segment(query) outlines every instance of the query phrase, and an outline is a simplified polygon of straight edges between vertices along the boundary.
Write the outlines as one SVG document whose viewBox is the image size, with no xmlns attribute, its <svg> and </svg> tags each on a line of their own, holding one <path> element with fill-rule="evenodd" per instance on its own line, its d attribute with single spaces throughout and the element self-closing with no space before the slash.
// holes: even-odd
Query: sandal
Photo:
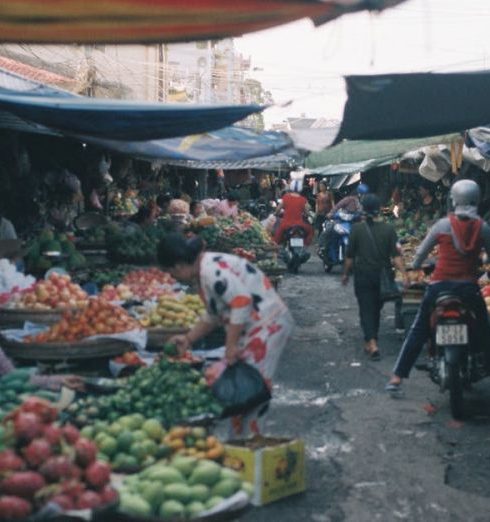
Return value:
<svg viewBox="0 0 490 522">
<path fill-rule="evenodd" d="M 369 352 L 368 353 L 368 357 L 373 361 L 378 361 L 381 359 L 381 355 L 379 350 L 377 348 L 376 350 Z"/>
<path fill-rule="evenodd" d="M 396 383 L 388 382 L 385 387 L 385 391 L 393 395 L 398 395 L 402 394 L 402 392 L 401 383 Z"/>
</svg>

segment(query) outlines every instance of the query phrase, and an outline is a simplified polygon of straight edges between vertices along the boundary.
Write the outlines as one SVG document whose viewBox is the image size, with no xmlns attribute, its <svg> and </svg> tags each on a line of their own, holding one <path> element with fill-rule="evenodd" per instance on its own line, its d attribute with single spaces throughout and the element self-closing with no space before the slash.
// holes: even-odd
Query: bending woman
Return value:
<svg viewBox="0 0 490 522">
<path fill-rule="evenodd" d="M 188 334 L 175 336 L 169 341 L 176 344 L 181 353 L 190 349 L 193 343 L 204 337 L 221 324 L 226 328 L 225 363 L 231 365 L 240 360 L 250 363 L 261 372 L 268 386 L 272 389 L 272 379 L 282 352 L 292 332 L 293 322 L 290 312 L 274 289 L 268 278 L 257 268 L 242 258 L 233 255 L 209 252 L 203 252 L 204 245 L 200 237 L 187 240 L 179 234 L 169 234 L 160 243 L 158 249 L 158 262 L 178 280 L 197 284 L 208 312 Z M 258 409 L 246 416 L 232 419 L 232 428 L 234 436 L 258 432 Z"/>
</svg>

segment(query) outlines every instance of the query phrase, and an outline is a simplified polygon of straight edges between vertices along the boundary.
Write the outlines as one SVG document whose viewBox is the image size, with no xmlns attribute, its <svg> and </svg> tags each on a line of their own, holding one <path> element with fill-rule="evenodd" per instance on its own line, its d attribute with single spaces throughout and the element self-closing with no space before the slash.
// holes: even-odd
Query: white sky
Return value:
<svg viewBox="0 0 490 522">
<path fill-rule="evenodd" d="M 294 99 L 293 105 L 283 109 L 272 108 L 264 112 L 267 125 L 300 115 L 341 119 L 346 96 L 342 75 L 424 71 L 443 72 L 490 68 L 490 0 L 409 0 L 399 6 L 377 14 L 364 13 L 349 15 L 316 28 L 309 19 L 235 39 L 235 46 L 245 57 L 252 57 L 252 68 L 260 68 L 249 75 L 261 81 L 265 89 L 270 90 L 277 104 Z"/>
</svg>

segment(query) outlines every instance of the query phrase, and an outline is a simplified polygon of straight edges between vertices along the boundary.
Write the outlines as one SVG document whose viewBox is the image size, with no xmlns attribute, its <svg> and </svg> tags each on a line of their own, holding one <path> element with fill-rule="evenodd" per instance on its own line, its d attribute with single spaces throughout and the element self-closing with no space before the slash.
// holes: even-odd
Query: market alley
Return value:
<svg viewBox="0 0 490 522">
<path fill-rule="evenodd" d="M 394 332 L 394 304 L 385 305 L 380 340 L 381 362 L 368 361 L 362 350 L 363 346 L 352 285 L 346 289 L 341 286 L 338 269 L 331 275 L 324 274 L 318 259 L 314 255 L 297 276 L 285 275 L 280 291 L 293 313 L 298 325 L 293 340 L 283 356 L 276 380 L 275 395 L 266 430 L 274 435 L 303 437 L 307 450 L 307 492 L 255 510 L 242 519 L 249 521 L 349 521 L 356 522 L 405 520 L 410 521 L 487 521 L 490 508 L 490 481 L 488 431 L 490 423 L 490 380 L 481 381 L 467 397 L 471 417 L 466 423 L 457 423 L 450 417 L 448 395 L 442 395 L 424 372 L 414 370 L 411 379 L 405 383 L 405 397 L 394 400 L 383 390 L 401 344 L 401 336 Z"/>
</svg>

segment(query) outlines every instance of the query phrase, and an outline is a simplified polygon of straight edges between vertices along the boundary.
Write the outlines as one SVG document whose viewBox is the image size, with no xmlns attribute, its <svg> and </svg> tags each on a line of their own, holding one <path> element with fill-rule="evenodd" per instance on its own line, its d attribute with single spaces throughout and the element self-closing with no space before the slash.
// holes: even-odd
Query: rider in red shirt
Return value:
<svg viewBox="0 0 490 522">
<path fill-rule="evenodd" d="M 281 222 L 274 235 L 275 242 L 279 244 L 284 240 L 284 235 L 287 230 L 295 226 L 299 226 L 303 228 L 306 234 L 305 243 L 307 245 L 311 244 L 314 233 L 313 227 L 305 221 L 305 216 L 309 205 L 307 199 L 295 191 L 292 191 L 287 193 L 283 196 L 282 201 L 277 210 L 277 215 L 282 209 L 284 212 Z"/>
<path fill-rule="evenodd" d="M 437 263 L 416 317 L 404 342 L 390 380 L 386 386 L 386 391 L 395 392 L 399 390 L 403 378 L 407 378 L 413 365 L 430 335 L 430 315 L 439 294 L 449 291 L 456 294 L 465 301 L 475 314 L 479 331 L 476 337 L 480 342 L 479 350 L 485 355 L 490 367 L 490 353 L 487 345 L 490 334 L 490 328 L 486 306 L 478 285 L 478 268 L 482 248 L 490 257 L 490 226 L 477 215 L 477 208 L 480 197 L 480 187 L 472 180 L 460 180 L 452 186 L 450 195 L 454 208 L 454 212 L 436 222 L 429 232 L 417 251 L 413 265 L 415 269 L 419 268 L 435 246 L 439 247 Z"/>
</svg>

